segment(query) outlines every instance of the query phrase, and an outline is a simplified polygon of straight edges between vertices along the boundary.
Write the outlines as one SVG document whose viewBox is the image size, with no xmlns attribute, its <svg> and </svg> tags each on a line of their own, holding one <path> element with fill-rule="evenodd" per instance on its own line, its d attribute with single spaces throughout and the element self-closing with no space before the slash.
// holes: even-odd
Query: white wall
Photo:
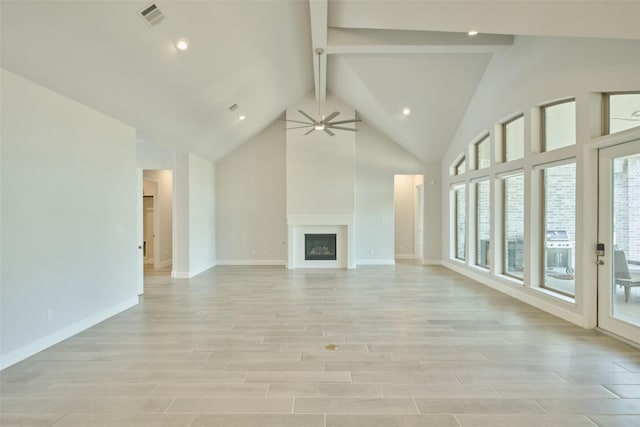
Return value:
<svg viewBox="0 0 640 427">
<path fill-rule="evenodd" d="M 217 264 L 283 264 L 287 257 L 286 246 L 282 243 L 287 241 L 286 202 L 285 132 L 283 122 L 276 122 L 262 133 L 221 160 L 216 165 L 216 224 Z M 355 162 L 355 238 L 358 264 L 394 264 L 394 174 L 424 174 L 430 178 L 425 187 L 425 226 L 426 230 L 425 249 L 432 260 L 439 259 L 440 244 L 439 209 L 439 164 L 426 167 L 421 161 L 366 123 L 357 123 Z M 312 145 L 302 139 L 299 144 Z M 324 144 L 327 140 L 313 143 Z M 350 185 L 348 181 L 339 186 Z M 314 215 L 310 210 L 305 213 Z"/>
<path fill-rule="evenodd" d="M 175 216 L 174 227 L 174 251 L 172 275 L 178 278 L 190 278 L 216 265 L 215 244 L 216 240 L 215 229 L 215 166 L 211 161 L 189 153 L 177 153 L 176 158 L 176 168 L 174 174 L 174 212 Z"/>
<path fill-rule="evenodd" d="M 191 274 L 198 274 L 214 266 L 216 262 L 215 244 L 216 240 L 215 229 L 215 165 L 210 161 L 190 153 L 189 158 L 189 237 L 189 265 Z"/>
<path fill-rule="evenodd" d="M 336 131 L 333 137 L 322 131 L 315 131 L 305 136 L 306 129 L 287 130 L 286 139 L 286 192 L 287 215 L 353 215 L 355 194 L 355 146 L 356 132 Z M 354 119 L 355 111 L 328 93 L 327 99 L 323 106 L 323 113 L 327 115 L 336 110 L 341 113 L 336 120 Z M 297 109 L 301 109 L 314 117 L 318 108 L 309 94 L 295 106 L 287 110 L 287 119 L 304 120 Z"/>
<path fill-rule="evenodd" d="M 616 40 L 516 37 L 513 46 L 495 55 L 487 70 L 442 162 L 442 193 L 441 202 L 443 219 L 441 255 L 446 265 L 524 301 L 578 324 L 591 327 L 595 325 L 596 289 L 596 267 L 593 261 L 593 249 L 597 241 L 597 198 L 593 188 L 597 187 L 596 161 L 597 151 L 594 147 L 600 134 L 600 103 L 597 93 L 638 90 L 640 70 L 640 42 L 632 40 Z M 525 223 L 527 244 L 524 286 L 512 283 L 489 272 L 483 272 L 462 263 L 449 260 L 450 227 L 449 184 L 459 178 L 449 178 L 449 167 L 456 157 L 476 138 L 484 132 L 491 131 L 492 145 L 495 141 L 495 125 L 517 113 L 525 113 L 525 159 L 495 166 L 480 172 L 468 172 L 461 178 L 465 181 L 484 174 L 496 179 L 498 173 L 520 168 L 525 171 L 525 184 L 528 196 L 525 201 Z M 538 288 L 539 274 L 537 268 L 538 249 L 535 245 L 539 229 L 537 192 L 533 190 L 533 169 L 535 165 L 571 157 L 577 158 L 577 205 L 576 292 L 575 301 L 547 294 Z M 570 97 L 576 98 L 577 144 L 554 152 L 540 153 L 538 142 L 539 128 L 537 124 L 539 104 Z M 494 205 L 493 213 L 499 212 L 499 205 Z"/>
<path fill-rule="evenodd" d="M 439 265 L 441 262 L 442 222 L 441 216 L 442 212 L 441 207 L 441 181 L 440 177 L 441 165 L 438 163 L 427 163 L 424 169 L 424 216 L 423 231 L 424 229 L 423 263 L 430 265 Z"/>
<path fill-rule="evenodd" d="M 158 218 L 158 227 L 154 230 L 158 241 L 158 247 L 159 253 L 154 253 L 154 266 L 159 267 L 170 265 L 172 261 L 172 250 L 173 240 L 172 236 L 173 222 L 172 202 L 173 196 L 173 170 L 144 170 L 143 175 L 145 182 L 151 181 L 157 183 L 157 192 L 155 199 L 155 207 L 158 211 L 154 213 Z"/>
<path fill-rule="evenodd" d="M 396 258 L 415 258 L 415 212 L 414 203 L 415 187 L 413 175 L 396 175 L 394 181 L 394 213 L 395 217 L 394 224 L 394 240 L 395 254 Z"/>
<path fill-rule="evenodd" d="M 136 166 L 141 169 L 174 170 L 176 158 L 176 153 L 175 151 L 153 143 L 139 139 L 136 142 Z"/>
<path fill-rule="evenodd" d="M 420 174 L 425 173 L 425 166 L 421 161 L 365 122 L 359 122 L 358 127 L 356 149 L 356 192 L 355 209 L 356 259 L 358 264 L 394 264 L 394 174 Z M 440 232 L 438 227 L 437 235 L 439 239 Z"/>
<path fill-rule="evenodd" d="M 176 157 L 174 175 L 174 222 L 173 237 L 174 247 L 172 267 L 172 276 L 179 278 L 188 278 L 192 276 L 189 263 L 189 161 L 189 153 L 177 153 Z"/>
<path fill-rule="evenodd" d="M 285 265 L 287 256 L 286 194 L 285 133 L 283 122 L 275 122 L 263 132 L 216 163 L 216 248 L 218 264 L 234 264 Z"/>
<path fill-rule="evenodd" d="M 89 327 L 137 303 L 136 172 L 135 129 L 2 69 L 1 128 L 1 196 L 2 262 L 0 298 L 2 368 L 12 364 Z"/>
</svg>

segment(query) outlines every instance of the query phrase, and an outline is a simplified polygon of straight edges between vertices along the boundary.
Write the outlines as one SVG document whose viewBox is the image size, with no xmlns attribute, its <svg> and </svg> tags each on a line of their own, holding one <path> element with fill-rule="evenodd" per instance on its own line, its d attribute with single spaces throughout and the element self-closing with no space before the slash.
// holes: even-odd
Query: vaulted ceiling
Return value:
<svg viewBox="0 0 640 427">
<path fill-rule="evenodd" d="M 439 161 L 456 129 L 493 53 L 510 47 L 515 36 L 586 37 L 640 39 L 640 1 L 497 1 L 311 0 L 155 1 L 166 19 L 150 28 L 137 13 L 153 2 L 149 1 L 1 1 L 1 65 L 5 68 L 135 127 L 141 139 L 180 151 L 191 151 L 215 161 L 259 133 L 312 90 L 322 100 L 327 90 L 357 110 L 361 118 L 424 161 Z M 178 38 L 188 38 L 189 49 L 180 53 L 173 44 Z M 319 47 L 325 51 L 319 62 L 314 50 Z M 413 112 L 407 117 L 400 112 L 406 106 Z M 467 36 L 469 29 L 481 32 L 476 37 Z"/>
</svg>

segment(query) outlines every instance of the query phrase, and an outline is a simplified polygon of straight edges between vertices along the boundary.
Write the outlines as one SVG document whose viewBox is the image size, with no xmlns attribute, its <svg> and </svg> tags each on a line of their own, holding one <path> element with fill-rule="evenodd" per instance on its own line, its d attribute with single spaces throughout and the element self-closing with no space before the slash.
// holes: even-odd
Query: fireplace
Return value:
<svg viewBox="0 0 640 427">
<path fill-rule="evenodd" d="M 304 268 L 311 268 L 315 269 L 322 268 L 355 268 L 354 247 L 355 240 L 353 223 L 354 219 L 353 215 L 287 215 L 288 231 L 288 250 L 287 268 L 291 269 Z M 305 255 L 307 251 L 307 234 L 312 238 L 322 234 L 335 236 L 335 257 L 328 257 L 308 259 Z"/>
<path fill-rule="evenodd" d="M 304 233 L 305 247 L 305 260 L 337 260 L 336 247 L 336 234 L 308 234 Z"/>
</svg>

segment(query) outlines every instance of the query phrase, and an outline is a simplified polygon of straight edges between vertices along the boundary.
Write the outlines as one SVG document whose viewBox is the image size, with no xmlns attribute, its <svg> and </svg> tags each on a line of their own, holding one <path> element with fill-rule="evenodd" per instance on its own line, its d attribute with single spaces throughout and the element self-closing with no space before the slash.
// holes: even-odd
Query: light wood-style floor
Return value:
<svg viewBox="0 0 640 427">
<path fill-rule="evenodd" d="M 199 426 L 321 427 L 508 426 L 640 426 L 640 351 L 595 331 L 584 330 L 442 268 L 400 264 L 393 267 L 362 267 L 355 270 L 287 270 L 277 267 L 218 267 L 191 280 L 175 280 L 165 275 L 148 276 L 142 304 L 1 372 L 1 426 L 10 426 Z"/>
</svg>

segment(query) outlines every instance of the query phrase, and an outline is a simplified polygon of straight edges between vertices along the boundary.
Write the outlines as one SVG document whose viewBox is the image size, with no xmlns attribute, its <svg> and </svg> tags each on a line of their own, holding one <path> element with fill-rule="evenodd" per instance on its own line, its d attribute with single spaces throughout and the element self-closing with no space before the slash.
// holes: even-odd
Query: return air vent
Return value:
<svg viewBox="0 0 640 427">
<path fill-rule="evenodd" d="M 160 23 L 165 17 L 158 7 L 154 4 L 152 4 L 138 12 L 139 16 L 146 22 L 149 27 L 152 27 Z"/>
</svg>

